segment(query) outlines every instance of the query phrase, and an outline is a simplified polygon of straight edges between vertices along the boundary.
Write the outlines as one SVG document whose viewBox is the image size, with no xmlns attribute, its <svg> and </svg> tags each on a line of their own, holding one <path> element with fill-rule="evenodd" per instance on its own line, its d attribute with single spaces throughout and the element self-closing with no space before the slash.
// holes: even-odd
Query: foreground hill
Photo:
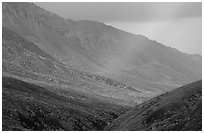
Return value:
<svg viewBox="0 0 204 133">
<path fill-rule="evenodd" d="M 16 32 L 29 41 L 34 43 L 45 52 L 61 62 L 68 64 L 77 69 L 93 72 L 107 77 L 112 78 L 121 83 L 128 84 L 133 86 L 144 93 L 157 95 L 164 92 L 169 91 L 179 86 L 201 79 L 201 56 L 197 55 L 191 55 L 183 53 L 175 49 L 167 47 L 157 42 L 140 35 L 136 35 L 128 33 L 102 23 L 84 20 L 80 21 L 73 21 L 69 19 L 65 19 L 57 15 L 47 11 L 34 4 L 28 3 L 3 3 L 2 12 L 2 25 Z"/>
<path fill-rule="evenodd" d="M 181 131 L 188 130 L 202 130 L 202 81 L 198 81 L 181 87 L 173 91 L 151 99 L 135 107 L 135 109 L 130 111 L 125 114 L 121 116 L 105 128 L 107 129 L 105 130 L 132 130 L 130 131 L 139 130 L 177 130 Z"/>
<path fill-rule="evenodd" d="M 5 132 L 5 130 L 64 130 L 103 130 L 106 125 L 116 118 L 121 114 L 125 112 L 129 107 L 121 106 L 110 102 L 99 97 L 95 98 L 90 95 L 78 92 L 74 90 L 68 88 L 65 90 L 59 87 L 55 87 L 47 85 L 43 87 L 13 78 L 7 77 L 3 77 L 2 80 L 2 128 Z"/>
</svg>

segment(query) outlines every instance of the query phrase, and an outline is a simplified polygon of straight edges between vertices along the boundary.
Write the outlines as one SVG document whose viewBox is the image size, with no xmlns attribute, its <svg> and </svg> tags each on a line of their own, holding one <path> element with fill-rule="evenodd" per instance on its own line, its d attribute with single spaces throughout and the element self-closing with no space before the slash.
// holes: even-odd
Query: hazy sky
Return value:
<svg viewBox="0 0 204 133">
<path fill-rule="evenodd" d="M 75 20 L 93 20 L 105 23 L 112 26 L 132 33 L 144 35 L 153 40 L 155 40 L 165 45 L 176 48 L 184 52 L 193 54 L 195 53 L 202 54 L 202 3 L 89 3 L 82 3 L 76 2 L 78 3 L 35 3 L 45 9 L 57 14 L 65 18 L 69 18 Z"/>
</svg>

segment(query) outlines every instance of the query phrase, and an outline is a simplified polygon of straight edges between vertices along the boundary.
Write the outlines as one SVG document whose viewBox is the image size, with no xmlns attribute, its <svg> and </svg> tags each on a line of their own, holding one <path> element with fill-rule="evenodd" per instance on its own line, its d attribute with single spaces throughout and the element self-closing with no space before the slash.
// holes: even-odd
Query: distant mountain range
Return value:
<svg viewBox="0 0 204 133">
<path fill-rule="evenodd" d="M 119 82 L 133 86 L 139 90 L 156 95 L 173 89 L 184 84 L 201 79 L 201 56 L 197 55 L 191 55 L 183 53 L 175 49 L 167 47 L 155 41 L 153 41 L 141 35 L 136 35 L 128 33 L 107 25 L 98 22 L 85 20 L 78 21 L 74 21 L 70 19 L 65 19 L 59 16 L 49 12 L 31 3 L 3 3 L 2 15 L 3 19 L 3 26 L 16 32 L 29 41 L 35 43 L 37 46 L 48 54 L 61 62 L 71 66 L 76 69 L 92 72 L 114 79 Z"/>
</svg>

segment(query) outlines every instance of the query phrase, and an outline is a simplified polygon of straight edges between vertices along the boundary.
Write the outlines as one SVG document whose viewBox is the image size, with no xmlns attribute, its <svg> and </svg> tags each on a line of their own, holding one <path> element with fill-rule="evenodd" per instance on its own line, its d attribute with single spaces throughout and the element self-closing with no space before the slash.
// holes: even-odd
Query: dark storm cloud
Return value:
<svg viewBox="0 0 204 133">
<path fill-rule="evenodd" d="M 66 18 L 68 18 L 76 20 L 84 20 L 82 19 L 91 20 L 95 20 L 103 22 L 110 22 L 117 21 L 124 22 L 124 21 L 128 22 L 132 21 L 133 22 L 155 21 L 170 20 L 175 19 L 201 16 L 202 8 L 202 4 L 198 2 L 190 3 L 185 2 L 179 3 L 135 3 L 104 3 L 97 3 L 99 2 L 93 3 L 83 3 L 80 2 L 76 3 L 36 3 L 36 4 L 41 6 L 42 7 Z"/>
</svg>

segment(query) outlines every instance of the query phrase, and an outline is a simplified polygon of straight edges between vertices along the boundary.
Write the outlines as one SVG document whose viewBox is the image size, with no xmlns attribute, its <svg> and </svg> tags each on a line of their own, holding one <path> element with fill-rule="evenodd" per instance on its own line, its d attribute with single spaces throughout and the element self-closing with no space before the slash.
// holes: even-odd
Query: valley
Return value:
<svg viewBox="0 0 204 133">
<path fill-rule="evenodd" d="M 45 10 L 33 3 L 3 2 L 2 5 L 2 131 L 9 131 L 80 131 L 129 130 L 202 130 L 202 57 L 199 55 L 194 55 L 183 53 L 176 49 L 168 47 L 158 42 L 151 40 L 145 36 L 132 34 L 97 21 L 81 20 L 76 21 L 64 18 Z"/>
</svg>

